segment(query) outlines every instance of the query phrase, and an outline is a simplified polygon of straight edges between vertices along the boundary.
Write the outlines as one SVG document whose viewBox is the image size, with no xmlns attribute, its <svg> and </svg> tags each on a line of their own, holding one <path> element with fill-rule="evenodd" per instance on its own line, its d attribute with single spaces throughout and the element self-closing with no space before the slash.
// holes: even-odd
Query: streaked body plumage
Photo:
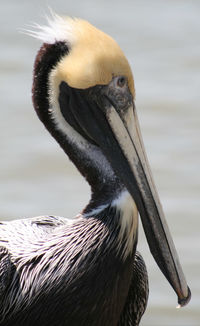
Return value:
<svg viewBox="0 0 200 326">
<path fill-rule="evenodd" d="M 7 275 L 3 282 L 4 288 L 1 292 L 0 299 L 4 302 L 0 316 L 5 318 L 5 322 L 1 319 L 0 325 L 33 325 L 37 324 L 48 325 L 51 319 L 51 325 L 117 325 L 117 320 L 121 319 L 120 325 L 137 325 L 133 319 L 135 313 L 135 321 L 139 322 L 141 316 L 144 312 L 148 296 L 148 284 L 147 275 L 144 263 L 138 252 L 135 258 L 134 252 L 122 264 L 121 260 L 122 254 L 119 244 L 118 232 L 120 232 L 116 208 L 109 205 L 100 212 L 99 216 L 83 218 L 80 214 L 72 220 L 59 217 L 47 216 L 2 223 L 0 227 L 0 239 L 4 239 L 1 243 L 8 251 L 1 256 L 7 259 L 6 271 Z M 131 283 L 133 283 L 128 302 L 124 309 L 123 304 Z M 141 290 L 139 298 L 135 285 Z M 5 268 L 5 264 L 0 264 L 0 270 Z M 118 282 L 122 278 L 126 279 L 125 283 Z M 115 218 L 116 225 L 111 221 Z M 107 275 L 103 273 L 106 267 Z M 80 316 L 80 304 L 82 313 Z M 75 292 L 78 286 L 78 293 Z"/>
</svg>

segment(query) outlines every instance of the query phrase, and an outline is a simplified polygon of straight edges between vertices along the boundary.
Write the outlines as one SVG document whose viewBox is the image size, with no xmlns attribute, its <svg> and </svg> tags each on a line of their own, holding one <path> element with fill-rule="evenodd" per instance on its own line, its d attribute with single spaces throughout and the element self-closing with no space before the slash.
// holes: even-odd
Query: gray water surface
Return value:
<svg viewBox="0 0 200 326">
<path fill-rule="evenodd" d="M 48 12 L 48 5 L 58 13 L 81 17 L 86 19 L 115 38 L 126 54 L 133 69 L 137 93 L 136 103 L 145 145 L 166 216 L 192 293 L 191 303 L 183 309 L 176 310 L 176 296 L 158 268 L 150 254 L 141 228 L 138 248 L 140 249 L 147 265 L 150 282 L 150 297 L 147 311 L 141 323 L 142 326 L 200 326 L 200 199 L 200 107 L 200 1 L 190 0 L 159 1 L 154 0 L 126 1 L 91 1 L 65 0 L 50 1 L 38 0 L 32 1 L 11 0 L 0 2 L 0 106 L 1 110 L 0 121 L 0 220 L 49 214 L 72 217 L 82 209 L 89 199 L 89 187 L 44 128 L 34 112 L 31 101 L 31 90 L 33 61 L 41 43 L 19 32 L 33 22 L 45 23 L 44 15 Z"/>
</svg>

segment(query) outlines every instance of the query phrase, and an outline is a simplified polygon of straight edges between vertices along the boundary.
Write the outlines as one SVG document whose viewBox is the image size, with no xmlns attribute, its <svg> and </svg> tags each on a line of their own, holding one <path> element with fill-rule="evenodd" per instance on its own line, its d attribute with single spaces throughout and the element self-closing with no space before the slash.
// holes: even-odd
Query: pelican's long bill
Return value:
<svg viewBox="0 0 200 326">
<path fill-rule="evenodd" d="M 60 84 L 60 94 L 66 93 L 62 98 L 70 98 L 73 108 L 70 112 L 72 123 L 80 133 L 84 133 L 84 137 L 95 143 L 103 152 L 117 175 L 133 197 L 139 211 L 144 229 L 151 252 L 159 267 L 177 294 L 178 298 L 178 303 L 182 306 L 186 304 L 190 298 L 190 291 L 188 287 L 173 243 L 155 187 L 147 160 L 140 132 L 138 120 L 131 93 L 128 87 L 127 77 L 119 76 L 113 78 L 108 85 L 93 87 L 87 90 L 74 90 L 65 83 Z M 70 103 L 63 103 L 60 99 L 60 105 L 61 109 L 67 105 L 68 109 L 63 114 L 69 111 Z M 79 105 L 73 105 L 78 99 Z"/>
</svg>

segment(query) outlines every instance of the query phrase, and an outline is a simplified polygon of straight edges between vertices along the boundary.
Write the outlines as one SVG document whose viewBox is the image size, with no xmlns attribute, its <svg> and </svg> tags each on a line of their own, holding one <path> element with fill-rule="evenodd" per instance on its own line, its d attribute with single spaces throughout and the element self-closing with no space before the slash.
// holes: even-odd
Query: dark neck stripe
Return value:
<svg viewBox="0 0 200 326">
<path fill-rule="evenodd" d="M 36 57 L 34 67 L 33 81 L 32 94 L 33 103 L 36 111 L 40 119 L 45 125 L 50 132 L 52 131 L 49 125 L 51 122 L 49 118 L 49 114 L 48 112 L 49 106 L 48 81 L 49 75 L 52 70 L 61 59 L 65 55 L 69 52 L 69 48 L 66 43 L 62 42 L 57 42 L 54 44 L 50 44 L 44 43 L 40 49 Z"/>
</svg>

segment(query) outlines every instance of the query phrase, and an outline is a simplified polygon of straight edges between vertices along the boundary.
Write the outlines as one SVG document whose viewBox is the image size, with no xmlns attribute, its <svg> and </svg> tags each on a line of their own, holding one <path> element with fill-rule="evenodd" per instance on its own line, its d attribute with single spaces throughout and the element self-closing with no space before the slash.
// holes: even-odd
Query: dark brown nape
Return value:
<svg viewBox="0 0 200 326">
<path fill-rule="evenodd" d="M 67 44 L 63 42 L 57 42 L 53 44 L 44 43 L 39 50 L 35 60 L 34 67 L 33 75 L 32 98 L 34 107 L 40 119 L 45 125 L 50 132 L 52 131 L 48 128 L 49 120 L 49 115 L 48 111 L 49 107 L 48 94 L 48 81 L 49 75 L 51 71 L 61 59 L 65 55 L 69 52 L 69 48 Z"/>
</svg>

